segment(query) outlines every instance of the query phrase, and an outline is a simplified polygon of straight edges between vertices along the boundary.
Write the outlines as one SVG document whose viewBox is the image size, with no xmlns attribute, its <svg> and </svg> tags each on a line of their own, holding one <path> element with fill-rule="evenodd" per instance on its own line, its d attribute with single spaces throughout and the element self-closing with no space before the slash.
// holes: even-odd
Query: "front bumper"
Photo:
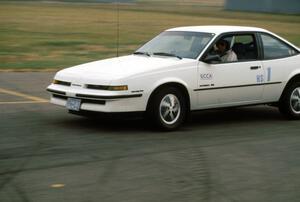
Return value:
<svg viewBox="0 0 300 202">
<path fill-rule="evenodd" d="M 100 112 L 112 113 L 117 112 L 129 112 L 146 111 L 146 103 L 143 97 L 142 91 L 138 93 L 122 92 L 117 92 L 105 91 L 93 90 L 81 88 L 63 86 L 52 84 L 46 89 L 51 95 L 50 102 L 54 104 L 66 107 L 68 97 L 69 98 L 74 98 L 81 99 L 81 103 L 80 110 Z"/>
</svg>

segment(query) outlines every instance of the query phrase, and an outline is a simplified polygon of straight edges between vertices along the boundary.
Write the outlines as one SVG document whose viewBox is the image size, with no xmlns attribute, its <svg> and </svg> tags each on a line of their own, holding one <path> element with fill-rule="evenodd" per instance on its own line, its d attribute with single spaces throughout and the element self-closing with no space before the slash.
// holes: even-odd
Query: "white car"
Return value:
<svg viewBox="0 0 300 202">
<path fill-rule="evenodd" d="M 109 113 L 130 112 L 144 112 L 152 121 L 164 130 L 173 130 L 182 124 L 190 111 L 215 108 L 263 104 L 270 104 L 279 107 L 280 111 L 288 117 L 294 119 L 300 119 L 300 52 L 299 48 L 273 33 L 260 28 L 231 26 L 195 26 L 193 27 L 182 27 L 166 30 L 144 45 L 131 55 L 97 61 L 61 70 L 56 74 L 53 82 L 47 89 L 51 94 L 51 103 L 64 106 L 71 112 L 79 112 L 89 111 Z M 216 45 L 220 40 L 227 43 L 226 52 L 221 52 Z M 235 59 L 228 61 L 222 59 L 226 53 L 231 53 Z"/>
</svg>

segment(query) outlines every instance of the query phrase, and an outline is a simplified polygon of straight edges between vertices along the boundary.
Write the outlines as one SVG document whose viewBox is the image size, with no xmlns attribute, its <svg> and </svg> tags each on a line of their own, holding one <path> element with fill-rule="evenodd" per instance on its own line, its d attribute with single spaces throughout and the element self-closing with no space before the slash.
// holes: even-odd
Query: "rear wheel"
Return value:
<svg viewBox="0 0 300 202">
<path fill-rule="evenodd" d="M 167 131 L 174 130 L 180 126 L 184 121 L 186 117 L 187 109 L 187 104 L 182 92 L 176 88 L 172 87 L 168 87 L 160 90 L 156 93 L 151 101 L 150 106 L 148 110 L 148 114 L 152 121 L 160 128 Z"/>
<path fill-rule="evenodd" d="M 285 91 L 282 98 L 281 99 L 279 107 L 280 112 L 282 113 L 290 119 L 300 119 L 300 82 L 295 82 L 295 83 L 290 85 Z"/>
</svg>

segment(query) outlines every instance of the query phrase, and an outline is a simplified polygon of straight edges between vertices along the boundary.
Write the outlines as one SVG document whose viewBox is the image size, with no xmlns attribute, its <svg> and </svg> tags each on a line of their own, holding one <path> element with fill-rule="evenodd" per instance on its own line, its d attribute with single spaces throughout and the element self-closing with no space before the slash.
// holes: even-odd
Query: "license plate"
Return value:
<svg viewBox="0 0 300 202">
<path fill-rule="evenodd" d="M 70 98 L 68 98 L 66 106 L 67 109 L 75 111 L 80 111 L 81 101 L 80 99 Z"/>
</svg>

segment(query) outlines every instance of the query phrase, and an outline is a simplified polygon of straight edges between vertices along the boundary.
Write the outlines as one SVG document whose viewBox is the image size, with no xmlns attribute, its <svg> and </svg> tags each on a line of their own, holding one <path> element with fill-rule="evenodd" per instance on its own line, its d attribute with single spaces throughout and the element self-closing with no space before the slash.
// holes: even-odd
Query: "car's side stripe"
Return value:
<svg viewBox="0 0 300 202">
<path fill-rule="evenodd" d="M 232 86 L 228 86 L 218 87 L 206 88 L 194 89 L 194 91 L 198 91 L 211 90 L 223 89 L 234 88 L 249 87 L 254 86 L 269 85 L 280 84 L 283 82 L 267 82 L 269 83 L 265 83 L 251 84 L 244 85 Z"/>
</svg>

